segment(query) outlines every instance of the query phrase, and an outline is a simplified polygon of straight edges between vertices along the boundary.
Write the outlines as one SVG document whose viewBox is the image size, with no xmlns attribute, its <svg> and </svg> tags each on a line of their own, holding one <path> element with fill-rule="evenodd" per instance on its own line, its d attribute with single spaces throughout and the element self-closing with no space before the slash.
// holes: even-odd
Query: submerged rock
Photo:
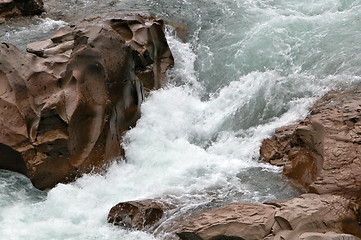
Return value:
<svg viewBox="0 0 361 240">
<path fill-rule="evenodd" d="M 162 20 L 147 16 L 129 15 L 99 17 L 84 21 L 76 26 L 68 26 L 60 30 L 48 40 L 27 45 L 29 54 L 21 52 L 13 45 L 4 43 L 0 45 L 0 139 L 2 156 L 11 155 L 11 157 L 0 157 L 0 167 L 28 175 L 36 188 L 43 189 L 50 188 L 58 183 L 72 181 L 76 176 L 93 171 L 101 171 L 103 166 L 122 154 L 121 139 L 124 132 L 135 124 L 140 115 L 139 107 L 145 92 L 158 88 L 165 82 L 165 72 L 173 63 L 173 58 L 164 35 Z"/>
<path fill-rule="evenodd" d="M 0 23 L 6 19 L 11 17 L 20 16 L 38 15 L 42 13 L 43 11 L 43 1 L 41 0 L 0 0 Z"/>
<path fill-rule="evenodd" d="M 353 202 L 340 196 L 330 195 L 305 194 L 298 198 L 276 201 L 266 204 L 237 203 L 206 211 L 196 216 L 189 218 L 176 233 L 183 240 L 191 240 L 240 239 L 249 240 L 270 239 L 274 240 L 289 239 L 357 239 L 361 236 L 361 226 L 359 222 L 359 207 Z M 325 236 L 328 238 L 317 238 L 320 236 Z"/>
<path fill-rule="evenodd" d="M 310 115 L 298 124 L 278 129 L 273 137 L 264 141 L 261 148 L 261 156 L 265 161 L 284 167 L 283 173 L 299 185 L 303 187 L 306 192 L 311 192 L 321 194 L 336 194 L 349 197 L 360 198 L 361 194 L 361 97 L 361 90 L 350 92 L 332 92 L 326 95 L 311 108 Z"/>
</svg>

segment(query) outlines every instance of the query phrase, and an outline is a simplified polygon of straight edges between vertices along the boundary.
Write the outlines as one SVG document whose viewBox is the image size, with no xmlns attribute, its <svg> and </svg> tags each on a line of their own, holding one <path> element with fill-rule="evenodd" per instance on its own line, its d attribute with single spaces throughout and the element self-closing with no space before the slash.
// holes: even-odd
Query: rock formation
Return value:
<svg viewBox="0 0 361 240">
<path fill-rule="evenodd" d="M 334 195 L 327 195 L 305 194 L 298 198 L 276 201 L 266 204 L 237 203 L 206 211 L 187 220 L 176 233 L 183 240 L 196 240 L 237 239 L 254 240 L 267 239 L 271 240 L 292 239 L 342 239 L 359 240 L 361 236 L 360 219 L 360 214 L 358 206 L 353 202 L 345 198 Z"/>
<path fill-rule="evenodd" d="M 0 0 L 0 23 L 4 21 L 6 19 L 11 17 L 20 16 L 37 15 L 42 13 L 43 11 L 43 1 L 41 0 Z"/>
<path fill-rule="evenodd" d="M 264 141 L 261 148 L 261 156 L 265 161 L 284 167 L 283 173 L 306 191 L 321 194 L 336 194 L 346 196 L 350 198 L 361 198 L 361 192 L 361 94 L 361 90 L 350 92 L 344 92 L 340 93 L 332 92 L 326 95 L 311 108 L 309 116 L 298 124 L 278 129 L 273 137 Z"/>
<path fill-rule="evenodd" d="M 129 127 L 133 126 L 140 115 L 139 108 L 145 92 L 158 88 L 165 82 L 165 72 L 174 62 L 163 32 L 163 22 L 159 19 L 147 16 L 131 15 L 97 17 L 74 26 L 64 27 L 47 40 L 30 44 L 26 47 L 29 53 L 20 52 L 14 45 L 4 43 L 0 44 L 0 148 L 2 155 L 0 159 L 0 167 L 22 173 L 29 176 L 34 186 L 40 189 L 52 188 L 56 183 L 71 181 L 78 175 L 92 171 L 100 171 L 105 164 L 123 153 L 120 146 L 122 135 Z"/>
<path fill-rule="evenodd" d="M 135 201 L 123 202 L 116 205 L 111 209 L 108 215 L 108 222 L 113 224 L 122 226 L 128 228 L 140 230 L 148 229 L 155 226 L 156 223 L 164 216 L 164 212 L 173 208 L 173 207 L 163 201 L 159 199 L 145 199 L 147 200 Z"/>
<path fill-rule="evenodd" d="M 317 102 L 310 110 L 309 116 L 298 124 L 291 125 L 277 129 L 275 134 L 272 138 L 264 140 L 260 151 L 262 159 L 272 164 L 284 167 L 283 173 L 305 192 L 310 192 L 294 199 L 278 200 L 263 204 L 237 203 L 206 211 L 194 216 L 175 220 L 171 229 L 162 229 L 167 232 L 175 232 L 178 237 L 174 236 L 168 239 L 197 240 L 219 240 L 223 239 L 256 240 L 262 239 L 275 240 L 286 240 L 301 239 L 308 240 L 323 239 L 342 240 L 346 239 L 355 240 L 360 240 L 361 236 L 361 105 L 361 90 L 347 92 L 330 92 Z"/>
</svg>

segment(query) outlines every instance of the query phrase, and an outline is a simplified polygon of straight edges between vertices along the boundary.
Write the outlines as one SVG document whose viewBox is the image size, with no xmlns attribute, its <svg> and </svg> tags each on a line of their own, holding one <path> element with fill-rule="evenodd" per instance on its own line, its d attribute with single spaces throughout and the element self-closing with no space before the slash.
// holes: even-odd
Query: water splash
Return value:
<svg viewBox="0 0 361 240">
<path fill-rule="evenodd" d="M 178 203 L 178 216 L 199 209 L 208 208 L 238 201 L 261 202 L 277 198 L 290 197 L 298 194 L 282 176 L 281 169 L 259 162 L 259 147 L 263 139 L 272 135 L 276 128 L 295 122 L 308 114 L 308 107 L 329 90 L 336 89 L 354 89 L 360 82 L 361 44 L 359 40 L 361 3 L 325 0 L 316 3 L 310 2 L 245 0 L 241 1 L 217 0 L 186 0 L 176 1 L 154 0 L 129 1 L 68 1 L 62 14 L 73 15 L 70 19 L 80 18 L 88 14 L 116 11 L 122 6 L 133 11 L 148 11 L 171 22 L 184 23 L 188 28 L 189 35 L 186 43 L 179 40 L 171 27 L 167 27 L 167 37 L 175 58 L 175 67 L 168 73 L 169 84 L 163 88 L 150 94 L 142 106 L 142 117 L 134 128 L 125 135 L 123 145 L 126 151 L 127 163 L 121 161 L 113 163 L 104 175 L 87 175 L 70 184 L 61 184 L 46 193 L 33 189 L 28 181 L 21 175 L 0 171 L 0 235 L 8 239 L 155 239 L 146 233 L 128 231 L 109 226 L 106 222 L 107 211 L 118 202 L 163 196 Z M 35 19 L 28 29 L 10 25 L 0 28 L 6 30 L 7 36 L 3 30 L 0 40 L 10 40 L 17 44 L 24 38 L 35 40 L 67 23 L 53 20 Z M 49 1 L 49 5 L 58 3 Z"/>
</svg>

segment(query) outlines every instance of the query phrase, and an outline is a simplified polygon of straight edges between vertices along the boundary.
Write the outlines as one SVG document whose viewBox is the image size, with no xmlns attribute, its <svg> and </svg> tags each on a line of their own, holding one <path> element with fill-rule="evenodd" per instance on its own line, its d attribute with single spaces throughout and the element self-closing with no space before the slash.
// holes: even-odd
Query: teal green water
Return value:
<svg viewBox="0 0 361 240">
<path fill-rule="evenodd" d="M 142 105 L 142 116 L 135 127 L 125 135 L 123 145 L 126 151 L 127 163 L 114 163 L 104 175 L 87 175 L 68 185 L 61 184 L 47 192 L 38 191 L 21 175 L 0 171 L 0 235 L 2 239 L 25 239 L 34 240 L 63 239 L 155 239 L 145 232 L 127 231 L 109 226 L 106 222 L 107 213 L 112 206 L 121 201 L 158 197 L 163 197 L 178 205 L 178 211 L 173 217 L 237 201 L 258 202 L 295 196 L 299 193 L 282 177 L 281 169 L 258 162 L 259 148 L 262 140 L 272 135 L 276 128 L 297 121 L 307 115 L 309 106 L 329 90 L 354 89 L 360 84 L 361 76 L 361 3 L 357 1 L 346 1 L 242 0 L 160 0 L 106 1 L 84 0 L 60 1 L 46 1 L 48 15 L 15 22 L 0 26 L 0 40 L 11 42 L 23 49 L 28 42 L 40 40 L 50 35 L 60 27 L 91 15 L 112 12 L 137 12 L 150 13 L 164 19 L 169 25 L 185 27 L 188 32 L 185 42 L 181 41 L 172 27 L 167 25 L 167 37 L 176 61 L 175 67 L 168 73 L 168 85 L 152 94 Z M 171 225 L 171 219 L 162 222 L 161 226 Z"/>
</svg>

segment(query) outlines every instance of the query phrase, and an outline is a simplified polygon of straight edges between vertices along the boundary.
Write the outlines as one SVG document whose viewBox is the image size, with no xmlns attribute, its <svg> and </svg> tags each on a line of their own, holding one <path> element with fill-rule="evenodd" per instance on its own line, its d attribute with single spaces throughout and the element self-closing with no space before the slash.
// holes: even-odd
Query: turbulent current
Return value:
<svg viewBox="0 0 361 240">
<path fill-rule="evenodd" d="M 282 169 L 259 162 L 259 150 L 262 140 L 272 135 L 277 127 L 292 123 L 306 116 L 311 105 L 329 90 L 354 89 L 359 85 L 361 78 L 361 1 L 341 0 L 302 1 L 290 0 L 82 0 L 61 1 L 49 0 L 44 3 L 49 12 L 44 16 L 18 20 L 0 26 L 0 41 L 12 42 L 23 50 L 28 42 L 45 39 L 61 27 L 92 15 L 110 12 L 136 12 L 149 13 L 164 19 L 167 24 L 167 38 L 175 59 L 175 67 L 168 72 L 168 84 L 148 97 L 141 106 L 142 116 L 136 126 L 124 136 L 123 146 L 126 152 L 126 161 L 117 161 L 102 175 L 87 175 L 70 184 L 60 184 L 50 191 L 44 192 L 36 190 L 23 175 L 0 170 L 0 239 L 8 240 L 64 240 L 155 239 L 152 235 L 143 232 L 123 230 L 107 224 L 106 219 L 109 209 L 118 202 L 160 197 L 178 202 L 178 215 L 239 201 L 258 202 L 295 196 L 299 193 L 282 177 Z"/>
</svg>

